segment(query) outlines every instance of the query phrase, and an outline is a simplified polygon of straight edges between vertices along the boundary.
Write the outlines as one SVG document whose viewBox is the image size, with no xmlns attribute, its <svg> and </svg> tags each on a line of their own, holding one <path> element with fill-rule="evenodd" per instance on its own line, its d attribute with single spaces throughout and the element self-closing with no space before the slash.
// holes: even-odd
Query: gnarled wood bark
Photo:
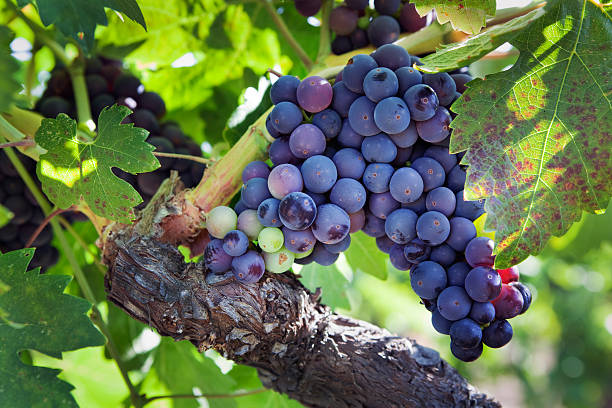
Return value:
<svg viewBox="0 0 612 408">
<path fill-rule="evenodd" d="M 239 284 L 231 275 L 206 274 L 202 263 L 185 263 L 176 247 L 145 236 L 131 227 L 116 227 L 105 238 L 104 258 L 109 268 L 105 283 L 109 298 L 133 317 L 154 327 L 162 334 L 178 340 L 189 340 L 201 350 L 214 348 L 230 359 L 256 368 L 265 386 L 286 394 L 310 407 L 500 407 L 499 403 L 478 392 L 433 350 L 419 345 L 413 340 L 394 336 L 385 330 L 364 322 L 335 314 L 318 302 L 318 295 L 309 293 L 291 273 L 277 275 L 266 273 L 258 283 L 246 285 Z"/>
</svg>

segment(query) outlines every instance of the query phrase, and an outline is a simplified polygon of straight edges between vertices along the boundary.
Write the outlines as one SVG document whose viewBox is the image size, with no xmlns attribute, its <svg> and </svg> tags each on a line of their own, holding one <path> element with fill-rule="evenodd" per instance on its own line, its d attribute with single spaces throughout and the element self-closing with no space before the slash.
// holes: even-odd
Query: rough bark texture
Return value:
<svg viewBox="0 0 612 408">
<path fill-rule="evenodd" d="M 258 283 L 247 285 L 238 284 L 231 275 L 206 274 L 202 264 L 185 262 L 176 247 L 145 236 L 133 228 L 113 227 L 106 233 L 104 249 L 105 262 L 110 267 L 105 281 L 109 298 L 133 317 L 154 327 L 162 334 L 178 340 L 189 340 L 201 350 L 214 348 L 230 359 L 256 368 L 264 385 L 286 394 L 309 407 L 500 407 L 499 403 L 478 392 L 433 350 L 419 345 L 412 340 L 395 336 L 385 330 L 364 322 L 334 314 L 318 301 L 318 294 L 312 294 L 290 273 L 278 275 L 266 273 Z"/>
</svg>

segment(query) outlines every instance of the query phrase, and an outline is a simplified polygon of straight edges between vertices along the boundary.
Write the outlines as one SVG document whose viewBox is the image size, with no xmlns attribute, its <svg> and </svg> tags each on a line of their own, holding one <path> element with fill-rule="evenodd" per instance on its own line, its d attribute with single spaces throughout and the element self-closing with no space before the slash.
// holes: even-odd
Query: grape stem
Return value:
<svg viewBox="0 0 612 408">
<path fill-rule="evenodd" d="M 32 234 L 27 242 L 24 247 L 27 248 L 32 247 L 32 245 L 36 239 L 42 231 L 53 218 L 62 213 L 75 210 L 76 206 L 73 205 L 66 209 L 57 208 L 48 215 L 44 219 L 37 228 Z"/>
<path fill-rule="evenodd" d="M 203 394 L 199 395 L 187 394 L 162 395 L 145 398 L 144 403 L 145 405 L 153 401 L 161 399 L 190 399 L 201 398 L 214 399 L 233 398 L 247 396 L 256 394 L 268 391 L 268 390 L 262 387 L 254 390 L 237 392 L 236 393 L 220 394 Z"/>
<path fill-rule="evenodd" d="M 279 72 L 272 69 L 268 69 L 267 72 L 276 76 L 280 78 L 281 77 L 284 75 L 280 73 Z"/>
<path fill-rule="evenodd" d="M 164 157 L 182 159 L 190 160 L 204 164 L 208 164 L 216 161 L 215 160 L 191 155 L 179 154 L 175 153 L 153 152 L 153 155 L 160 157 Z"/>
<path fill-rule="evenodd" d="M 35 146 L 36 144 L 33 140 L 29 139 L 24 139 L 22 140 L 0 144 L 0 149 L 2 149 L 12 147 L 14 147 Z"/>
<path fill-rule="evenodd" d="M 318 64 L 322 64 L 327 56 L 331 54 L 330 18 L 331 12 L 334 4 L 334 0 L 324 0 L 321 9 L 321 22 L 319 43 L 319 47 L 316 60 Z"/>
<path fill-rule="evenodd" d="M 308 71 L 311 70 L 314 64 L 313 62 L 302 47 L 294 37 L 281 17 L 274 8 L 272 4 L 267 0 L 259 0 L 264 7 L 278 29 L 279 33 L 283 36 L 290 46 L 295 52 Z"/>
</svg>

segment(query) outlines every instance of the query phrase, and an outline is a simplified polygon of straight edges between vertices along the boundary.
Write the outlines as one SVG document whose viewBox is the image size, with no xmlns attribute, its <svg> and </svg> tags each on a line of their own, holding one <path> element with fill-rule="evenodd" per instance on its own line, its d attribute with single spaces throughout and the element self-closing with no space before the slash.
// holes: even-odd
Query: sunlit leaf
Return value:
<svg viewBox="0 0 612 408">
<path fill-rule="evenodd" d="M 496 0 L 413 0 L 412 3 L 414 3 L 419 14 L 424 15 L 435 8 L 438 21 L 442 24 L 450 21 L 454 28 L 473 34 L 478 33 L 485 24 L 486 16 L 494 16 L 496 9 Z"/>
<path fill-rule="evenodd" d="M 314 293 L 319 287 L 321 290 L 321 301 L 325 304 L 333 309 L 337 308 L 350 309 L 350 305 L 346 293 L 348 282 L 342 273 L 337 269 L 335 265 L 325 267 L 315 263 L 312 263 L 303 267 L 300 271 L 301 276 L 300 280 L 302 284 Z"/>
<path fill-rule="evenodd" d="M 374 238 L 368 236 L 361 231 L 351 235 L 351 244 L 349 248 L 345 253 L 346 259 L 353 269 L 362 271 L 383 280 L 387 279 L 388 272 L 386 267 L 385 254 L 378 250 Z"/>
<path fill-rule="evenodd" d="M 0 111 L 6 111 L 11 105 L 13 103 L 15 94 L 22 88 L 15 78 L 15 75 L 19 68 L 19 64 L 11 55 L 11 51 L 9 45 L 12 38 L 11 31 L 5 26 L 0 26 Z"/>
</svg>

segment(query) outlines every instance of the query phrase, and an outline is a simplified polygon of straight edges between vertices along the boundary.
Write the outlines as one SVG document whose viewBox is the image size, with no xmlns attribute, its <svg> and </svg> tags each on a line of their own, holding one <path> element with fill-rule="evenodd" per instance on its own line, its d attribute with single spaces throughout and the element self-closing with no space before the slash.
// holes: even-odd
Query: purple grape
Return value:
<svg viewBox="0 0 612 408">
<path fill-rule="evenodd" d="M 441 245 L 433 247 L 432 248 L 430 256 L 430 260 L 436 262 L 445 267 L 452 265 L 456 258 L 456 254 L 454 250 L 449 246 L 445 244 L 441 244 Z"/>
<path fill-rule="evenodd" d="M 211 272 L 216 273 L 222 273 L 229 270 L 231 268 L 232 256 L 228 255 L 223 248 L 223 240 L 219 239 L 212 239 L 207 245 L 204 252 L 204 262 L 206 266 Z"/>
<path fill-rule="evenodd" d="M 466 218 L 472 221 L 476 220 L 479 217 L 485 212 L 484 210 L 485 200 L 482 199 L 473 201 L 468 201 L 464 200 L 464 190 L 456 192 L 456 206 L 455 215 Z"/>
<path fill-rule="evenodd" d="M 396 269 L 404 271 L 409 270 L 413 265 L 405 258 L 404 253 L 404 245 L 394 244 L 391 248 L 389 252 L 389 258 L 391 263 Z"/>
<path fill-rule="evenodd" d="M 374 2 L 375 8 L 380 14 L 387 15 L 393 15 L 398 10 L 402 0 L 375 0 Z"/>
<path fill-rule="evenodd" d="M 361 148 L 361 144 L 364 138 L 363 136 L 355 132 L 351 127 L 347 118 L 343 122 L 341 130 L 336 140 L 339 145 L 343 147 L 349 147 L 359 149 Z"/>
<path fill-rule="evenodd" d="M 411 55 L 403 48 L 394 44 L 386 44 L 377 48 L 371 55 L 380 67 L 384 67 L 394 71 L 398 70 L 399 68 L 411 65 Z"/>
<path fill-rule="evenodd" d="M 341 82 L 336 82 L 333 86 L 333 91 L 332 108 L 343 118 L 347 118 L 350 106 L 360 95 L 352 91 L 345 85 L 343 81 L 339 81 Z"/>
<path fill-rule="evenodd" d="M 350 38 L 354 49 L 357 49 L 365 47 L 369 45 L 369 41 L 368 36 L 366 31 L 360 28 L 357 28 L 351 33 Z"/>
<path fill-rule="evenodd" d="M 325 193 L 330 190 L 337 180 L 337 170 L 332 160 L 325 156 L 318 155 L 308 158 L 302 165 L 301 170 L 303 177 L 305 187 L 309 190 L 316 193 Z"/>
<path fill-rule="evenodd" d="M 400 29 L 399 23 L 392 16 L 382 15 L 373 19 L 368 28 L 368 37 L 371 43 L 376 47 L 391 43 L 399 39 Z"/>
<path fill-rule="evenodd" d="M 458 359 L 465 362 L 470 362 L 474 361 L 480 357 L 482 353 L 483 349 L 482 343 L 479 343 L 476 347 L 468 349 L 462 348 L 456 345 L 455 343 L 451 342 L 450 347 L 452 354 Z"/>
<path fill-rule="evenodd" d="M 432 211 L 437 211 L 442 213 L 449 218 L 455 210 L 456 202 L 456 198 L 454 193 L 449 189 L 445 187 L 437 187 L 432 190 L 427 194 L 426 201 L 426 206 L 427 210 Z"/>
<path fill-rule="evenodd" d="M 268 182 L 266 179 L 257 177 L 249 180 L 247 182 L 242 188 L 241 199 L 246 206 L 251 209 L 257 209 L 262 202 L 267 199 L 271 197 L 270 191 L 268 189 Z"/>
<path fill-rule="evenodd" d="M 335 153 L 332 159 L 337 169 L 338 177 L 343 178 L 350 178 L 358 180 L 362 178 L 366 165 L 365 161 L 362 155 L 358 150 L 351 148 L 344 148 Z"/>
<path fill-rule="evenodd" d="M 398 79 L 393 71 L 384 67 L 379 67 L 371 70 L 365 77 L 363 85 L 364 92 L 367 98 L 376 103 L 386 98 L 393 96 L 398 93 L 399 86 Z"/>
<path fill-rule="evenodd" d="M 284 244 L 287 249 L 292 252 L 297 253 L 302 253 L 310 251 L 314 247 L 316 240 L 310 229 L 307 229 L 299 231 L 293 230 L 283 227 L 282 230 L 284 237 Z"/>
<path fill-rule="evenodd" d="M 257 209 L 257 217 L 259 221 L 263 226 L 268 227 L 280 227 L 282 224 L 278 212 L 280 200 L 273 198 L 268 198 L 259 205 Z"/>
<path fill-rule="evenodd" d="M 223 240 L 223 250 L 229 255 L 233 257 L 241 256 L 245 253 L 248 248 L 249 244 L 249 240 L 245 233 L 241 231 L 237 230 L 232 230 L 226 234 Z"/>
<path fill-rule="evenodd" d="M 392 162 L 395 158 L 397 154 L 397 147 L 389 137 L 383 133 L 377 135 L 365 138 L 362 143 L 361 147 L 361 151 L 366 161 L 372 162 L 387 163 Z"/>
<path fill-rule="evenodd" d="M 396 158 L 390 164 L 396 168 L 408 166 L 408 162 L 410 157 L 412 153 L 412 147 L 405 148 L 401 148 L 397 147 L 397 153 Z"/>
<path fill-rule="evenodd" d="M 269 157 L 273 164 L 277 166 L 283 164 L 294 164 L 298 163 L 298 159 L 292 154 L 289 145 L 289 137 L 282 137 L 275 140 L 270 146 L 268 154 L 269 154 Z"/>
<path fill-rule="evenodd" d="M 337 243 L 333 244 L 324 244 L 325 248 L 330 252 L 336 254 L 338 254 L 345 251 L 349 248 L 351 242 L 351 238 L 349 233 L 344 239 Z"/>
<path fill-rule="evenodd" d="M 348 119 L 351 127 L 354 131 L 363 136 L 372 136 L 380 133 L 380 129 L 376 125 L 374 119 L 374 111 L 376 104 L 365 96 L 361 96 L 352 103 L 349 109 Z"/>
<path fill-rule="evenodd" d="M 436 93 L 438 97 L 439 101 L 441 105 L 448 105 L 453 99 L 456 92 L 456 85 L 454 81 L 449 74 L 444 72 L 445 73 L 425 74 L 423 76 L 423 83 L 429 85 Z"/>
<path fill-rule="evenodd" d="M 418 172 L 422 179 L 424 186 L 423 191 L 427 192 L 443 185 L 445 180 L 445 173 L 443 167 L 434 159 L 427 157 L 420 157 L 412 162 L 411 167 Z"/>
<path fill-rule="evenodd" d="M 511 324 L 506 320 L 496 320 L 483 330 L 483 343 L 489 347 L 494 348 L 498 348 L 502 347 L 508 343 L 512 338 L 513 334 L 513 330 Z"/>
<path fill-rule="evenodd" d="M 489 323 L 494 320 L 495 316 L 495 309 L 491 302 L 473 302 L 469 317 L 479 324 L 484 325 Z"/>
<path fill-rule="evenodd" d="M 292 102 L 280 102 L 274 107 L 269 116 L 273 127 L 281 134 L 287 134 L 292 132 L 302 121 L 303 117 L 300 108 Z"/>
<path fill-rule="evenodd" d="M 252 283 L 256 282 L 261 278 L 265 271 L 265 263 L 260 254 L 253 250 L 249 250 L 244 254 L 238 257 L 233 257 L 231 264 L 232 272 L 237 281 L 241 283 Z"/>
<path fill-rule="evenodd" d="M 359 231 L 364 227 L 365 223 L 365 211 L 362 209 L 354 213 L 350 213 L 349 215 L 350 223 L 350 228 L 349 233 L 354 233 Z"/>
<path fill-rule="evenodd" d="M 450 328 L 453 322 L 448 320 L 443 317 L 437 309 L 432 312 L 431 322 L 433 327 L 436 331 L 442 334 L 448 335 L 450 332 Z"/>
<path fill-rule="evenodd" d="M 297 77 L 288 75 L 283 75 L 277 79 L 271 87 L 270 92 L 270 96 L 273 104 L 276 105 L 282 102 L 291 102 L 297 105 L 298 103 L 296 94 L 300 81 Z"/>
<path fill-rule="evenodd" d="M 412 3 L 405 3 L 402 8 L 398 20 L 400 25 L 405 32 L 412 33 L 418 31 L 427 25 L 427 16 L 421 17 L 417 11 L 415 5 Z"/>
<path fill-rule="evenodd" d="M 348 36 L 336 35 L 334 39 L 331 44 L 331 50 L 333 54 L 340 55 L 346 53 L 352 50 L 353 48 L 350 37 Z"/>
<path fill-rule="evenodd" d="M 530 289 L 524 284 L 520 282 L 511 282 L 508 284 L 518 290 L 521 294 L 523 298 L 523 306 L 519 314 L 522 314 L 526 312 L 530 306 L 532 301 L 532 295 Z"/>
<path fill-rule="evenodd" d="M 467 263 L 472 267 L 481 266 L 486 266 L 493 267 L 495 258 L 493 254 L 494 242 L 490 238 L 484 237 L 476 237 L 468 243 L 465 249 L 465 255 Z"/>
<path fill-rule="evenodd" d="M 428 211 L 421 215 L 418 220 L 416 228 L 418 237 L 429 245 L 439 245 L 447 239 L 450 232 L 450 224 L 447 218 L 442 213 L 435 211 Z"/>
<path fill-rule="evenodd" d="M 462 217 L 454 217 L 450 219 L 450 225 L 451 231 L 446 243 L 456 251 L 463 252 L 470 241 L 476 237 L 477 231 L 472 221 Z"/>
<path fill-rule="evenodd" d="M 414 145 L 418 139 L 418 134 L 416 128 L 416 122 L 412 121 L 409 125 L 404 131 L 394 134 L 389 134 L 389 136 L 394 143 L 395 143 L 398 148 L 406 148 L 410 147 Z"/>
<path fill-rule="evenodd" d="M 431 252 L 431 247 L 427 246 L 422 240 L 416 238 L 405 245 L 404 250 L 404 255 L 409 262 L 417 264 L 428 259 Z"/>
<path fill-rule="evenodd" d="M 385 230 L 384 228 L 385 224 L 385 220 L 382 219 L 375 216 L 371 213 L 368 210 L 365 215 L 365 223 L 362 229 L 365 234 L 372 237 L 376 238 L 386 236 Z"/>
<path fill-rule="evenodd" d="M 314 16 L 320 9 L 322 5 L 322 0 L 295 0 L 295 6 L 298 12 L 305 17 Z"/>
<path fill-rule="evenodd" d="M 472 301 L 463 288 L 458 286 L 449 286 L 440 293 L 437 300 L 437 306 L 442 316 L 448 320 L 454 321 L 462 319 L 468 315 L 472 305 Z"/>
<path fill-rule="evenodd" d="M 384 163 L 371 163 L 365 168 L 363 176 L 363 184 L 371 193 L 383 193 L 389 190 L 389 184 L 395 169 L 390 164 Z"/>
<path fill-rule="evenodd" d="M 477 266 L 469 272 L 465 280 L 465 289 L 469 296 L 474 300 L 480 302 L 487 302 L 495 299 L 500 294 L 502 283 L 501 278 L 498 273 L 494 269 L 484 266 Z"/>
<path fill-rule="evenodd" d="M 313 222 L 317 214 L 317 208 L 311 197 L 304 193 L 300 192 L 292 192 L 284 197 L 281 201 L 279 207 L 279 216 L 284 226 L 292 230 L 303 230 L 309 227 Z"/>
<path fill-rule="evenodd" d="M 449 267 L 447 271 L 447 278 L 449 286 L 459 286 L 464 287 L 465 278 L 471 269 L 467 263 L 463 262 L 457 262 Z"/>
<path fill-rule="evenodd" d="M 312 113 L 320 112 L 330 105 L 333 97 L 333 92 L 331 84 L 324 78 L 316 76 L 312 76 L 303 80 L 297 88 L 297 97 L 300 107 L 305 110 Z"/>
<path fill-rule="evenodd" d="M 253 161 L 248 164 L 244 169 L 242 173 L 242 181 L 246 184 L 250 179 L 255 178 L 262 178 L 267 179 L 270 173 L 269 166 L 265 162 L 261 161 Z"/>
<path fill-rule="evenodd" d="M 382 219 L 386 219 L 387 215 L 400 206 L 400 203 L 393 199 L 393 198 L 389 192 L 381 193 L 371 194 L 368 202 L 368 207 L 371 213 L 378 217 Z"/>
<path fill-rule="evenodd" d="M 465 318 L 452 323 L 450 330 L 451 343 L 452 341 L 458 347 L 470 349 L 475 347 L 481 343 L 482 335 L 482 330 L 476 322 L 469 318 Z"/>
<path fill-rule="evenodd" d="M 291 164 L 282 164 L 272 169 L 268 178 L 268 188 L 272 196 L 280 200 L 288 194 L 292 192 L 300 192 L 303 188 L 303 183 L 302 176 L 299 169 L 295 166 Z"/>
<path fill-rule="evenodd" d="M 403 98 L 409 109 L 412 119 L 416 121 L 423 121 L 429 119 L 434 116 L 439 104 L 438 98 L 434 90 L 430 87 L 424 84 L 418 84 L 411 87 L 404 93 Z"/>
<path fill-rule="evenodd" d="M 327 248 L 320 242 L 316 242 L 313 252 L 306 258 L 311 258 L 315 262 L 323 266 L 327 266 L 331 265 L 338 259 L 339 255 L 338 253 L 333 253 L 327 250 Z"/>
<path fill-rule="evenodd" d="M 405 131 L 408 127 L 410 123 L 410 113 L 405 103 L 401 98 L 395 97 L 389 97 L 378 102 L 374 111 L 374 119 L 377 126 L 385 133 L 396 134 Z"/>
<path fill-rule="evenodd" d="M 446 180 L 446 186 L 450 189 L 455 193 L 463 191 L 466 177 L 466 173 L 457 163 L 450 171 L 447 175 Z"/>
<path fill-rule="evenodd" d="M 492 303 L 496 311 L 496 319 L 510 319 L 520 314 L 523 309 L 524 301 L 522 294 L 516 287 L 508 284 L 502 284 L 502 288 L 499 296 L 492 300 Z"/>
<path fill-rule="evenodd" d="M 413 291 L 420 297 L 426 299 L 434 299 L 445 289 L 447 282 L 446 272 L 443 267 L 435 262 L 429 261 L 425 261 L 420 263 L 410 271 L 410 281 Z"/>
<path fill-rule="evenodd" d="M 452 74 L 450 75 L 453 80 L 455 83 L 457 92 L 462 93 L 467 89 L 466 84 L 466 83 L 470 82 L 473 78 L 468 74 L 460 73 L 456 74 Z"/>
<path fill-rule="evenodd" d="M 342 81 L 348 89 L 355 93 L 362 94 L 363 92 L 363 84 L 365 77 L 370 71 L 378 66 L 375 60 L 371 56 L 363 54 L 358 54 L 349 59 L 343 70 Z"/>
<path fill-rule="evenodd" d="M 293 155 L 298 158 L 304 159 L 321 154 L 325 151 L 326 143 L 325 137 L 322 131 L 317 126 L 310 124 L 301 124 L 292 132 L 289 141 L 289 146 Z"/>
<path fill-rule="evenodd" d="M 317 240 L 326 244 L 332 244 L 340 242 L 349 233 L 350 221 L 348 214 L 341 208 L 334 204 L 325 204 L 318 207 L 316 219 L 312 225 L 312 231 Z"/>
<path fill-rule="evenodd" d="M 330 202 L 337 205 L 348 213 L 353 213 L 361 209 L 365 205 L 366 199 L 366 191 L 362 184 L 356 180 L 349 178 L 342 178 L 337 181 L 333 187 L 330 194 Z"/>
<path fill-rule="evenodd" d="M 342 120 L 339 114 L 334 110 L 330 109 L 326 109 L 318 113 L 313 116 L 312 123 L 322 131 L 326 138 L 330 139 L 336 137 L 339 133 L 342 126 Z M 348 105 L 347 108 L 348 111 Z"/>
<path fill-rule="evenodd" d="M 377 247 L 381 252 L 388 254 L 395 243 L 386 235 L 379 237 L 375 239 Z"/>
<path fill-rule="evenodd" d="M 416 224 L 418 217 L 412 210 L 399 208 L 390 213 L 385 220 L 385 231 L 387 236 L 396 243 L 401 244 L 406 244 L 416 238 Z"/>
<path fill-rule="evenodd" d="M 330 15 L 329 20 L 331 30 L 335 33 L 339 35 L 349 35 L 357 27 L 358 19 L 358 15 L 356 11 L 348 7 L 344 6 L 340 6 L 333 9 Z"/>
<path fill-rule="evenodd" d="M 347 6 L 355 10 L 361 10 L 365 9 L 368 5 L 368 0 L 346 0 L 345 2 Z"/>
<path fill-rule="evenodd" d="M 446 139 L 450 134 L 450 123 L 452 119 L 446 107 L 440 106 L 432 117 L 426 120 L 417 122 L 416 124 L 417 132 L 422 139 L 430 143 L 439 143 Z"/>
<path fill-rule="evenodd" d="M 394 199 L 402 203 L 408 203 L 416 201 L 420 197 L 423 192 L 423 186 L 424 188 L 423 180 L 419 173 L 416 170 L 409 167 L 404 167 L 395 171 L 389 182 L 389 186 L 390 192 Z"/>
<path fill-rule="evenodd" d="M 457 162 L 457 154 L 450 154 L 448 148 L 441 146 L 429 146 L 425 151 L 424 156 L 429 157 L 434 159 L 441 164 L 447 174 L 456 166 Z"/>
<path fill-rule="evenodd" d="M 422 74 L 415 69 L 409 66 L 404 66 L 395 70 L 395 73 L 398 79 L 399 85 L 399 95 L 404 95 L 408 89 L 415 85 L 422 83 Z"/>
<path fill-rule="evenodd" d="M 426 210 L 425 196 L 421 195 L 416 201 L 408 203 L 403 203 L 401 204 L 402 208 L 405 208 L 410 209 L 416 213 L 418 215 L 420 215 L 427 211 Z"/>
</svg>

